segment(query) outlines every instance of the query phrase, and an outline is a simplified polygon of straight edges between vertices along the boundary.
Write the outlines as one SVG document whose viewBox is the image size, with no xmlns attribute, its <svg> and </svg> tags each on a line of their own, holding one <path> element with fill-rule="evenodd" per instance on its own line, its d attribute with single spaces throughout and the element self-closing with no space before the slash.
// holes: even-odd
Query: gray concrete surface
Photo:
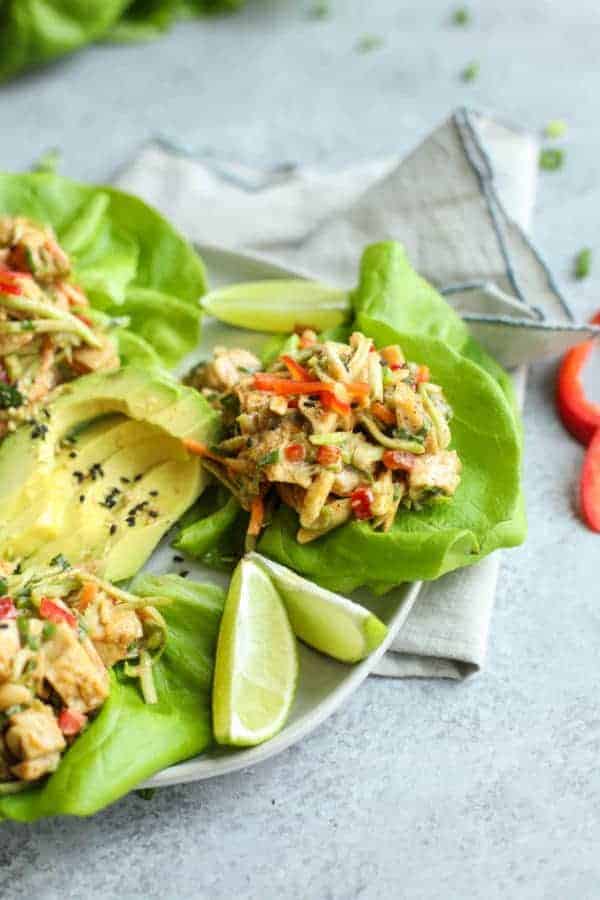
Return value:
<svg viewBox="0 0 600 900">
<path fill-rule="evenodd" d="M 600 736 L 598 642 L 600 629 L 598 561 L 600 538 L 584 530 L 574 512 L 574 491 L 582 450 L 563 433 L 552 408 L 553 363 L 532 371 L 526 409 L 527 452 L 525 479 L 531 527 L 527 545 L 506 555 L 494 621 L 488 669 L 465 685 L 371 680 L 309 740 L 259 768 L 208 783 L 165 790 L 147 802 L 133 795 L 90 821 L 51 821 L 28 827 L 2 825 L 0 840 L 0 894 L 5 900 L 33 898 L 262 898 L 390 898 L 470 900 L 595 900 L 600 894 Z M 407 149 L 459 103 L 488 107 L 534 130 L 557 116 L 569 121 L 566 168 L 541 177 L 535 233 L 582 317 L 598 306 L 600 255 L 598 239 L 600 11 L 596 0 L 503 0 L 470 0 L 475 22 L 468 30 L 449 27 L 450 0 L 392 3 L 387 0 L 331 0 L 331 19 L 311 22 L 305 15 L 311 0 L 258 0 L 237 18 L 181 25 L 159 43 L 134 47 L 98 47 L 1 89 L 0 167 L 22 169 L 49 145 L 63 148 L 65 174 L 105 181 L 148 137 L 160 131 L 215 153 L 250 161 L 312 160 L 325 165 Z M 596 248 L 595 274 L 579 285 L 568 277 L 572 256 L 584 244 Z M 353 47 L 364 32 L 384 35 L 385 47 L 361 56 Z M 457 74 L 473 58 L 481 62 L 479 80 L 463 84 Z"/>
</svg>

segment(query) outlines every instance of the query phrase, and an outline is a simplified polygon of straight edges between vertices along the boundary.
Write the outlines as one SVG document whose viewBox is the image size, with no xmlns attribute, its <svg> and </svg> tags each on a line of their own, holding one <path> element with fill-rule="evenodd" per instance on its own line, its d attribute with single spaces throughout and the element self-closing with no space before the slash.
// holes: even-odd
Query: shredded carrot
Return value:
<svg viewBox="0 0 600 900">
<path fill-rule="evenodd" d="M 98 593 L 98 586 L 92 582 L 86 582 L 83 587 L 80 596 L 77 606 L 80 611 L 84 610 L 95 601 Z"/>
<path fill-rule="evenodd" d="M 252 500 L 250 515 L 250 519 L 247 531 L 248 535 L 255 536 L 259 535 L 263 525 L 264 517 L 264 503 L 261 496 L 257 496 Z"/>
<path fill-rule="evenodd" d="M 379 402 L 374 402 L 371 407 L 373 414 L 381 421 L 388 425 L 394 425 L 396 422 L 396 418 L 392 410 L 391 410 L 383 404 Z"/>
<path fill-rule="evenodd" d="M 400 368 L 404 365 L 404 358 L 400 348 L 396 345 L 391 345 L 380 350 L 380 354 L 392 370 Z"/>
<path fill-rule="evenodd" d="M 344 417 L 349 415 L 351 412 L 351 405 L 341 400 L 332 392 L 324 392 L 321 397 L 321 402 L 325 408 L 338 414 Z"/>
</svg>

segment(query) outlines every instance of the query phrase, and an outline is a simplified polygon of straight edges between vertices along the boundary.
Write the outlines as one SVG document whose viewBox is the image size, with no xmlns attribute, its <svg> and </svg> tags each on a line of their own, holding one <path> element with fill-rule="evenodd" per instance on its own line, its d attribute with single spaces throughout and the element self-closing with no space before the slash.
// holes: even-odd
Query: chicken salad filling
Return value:
<svg viewBox="0 0 600 900">
<path fill-rule="evenodd" d="M 298 542 L 309 543 L 353 518 L 368 521 L 376 530 L 389 531 L 400 506 L 416 510 L 434 503 L 450 501 L 460 482 L 461 462 L 456 451 L 450 449 L 452 412 L 441 387 L 432 381 L 428 367 L 407 361 L 398 344 L 377 350 L 371 339 L 355 331 L 346 342 L 319 339 L 311 329 L 293 336 L 288 349 L 264 372 L 258 358 L 245 349 L 215 347 L 213 360 L 194 369 L 187 378 L 222 414 L 226 436 L 218 445 L 208 447 L 195 442 L 187 448 L 203 457 L 204 466 L 225 484 L 251 516 L 248 532 L 250 546 L 262 530 L 273 502 L 284 502 L 299 514 Z"/>
<path fill-rule="evenodd" d="M 167 637 L 166 623 L 156 607 L 161 601 L 153 598 L 151 602 L 119 589 L 84 570 L 69 567 L 66 560 L 58 557 L 48 570 L 22 573 L 9 564 L 1 562 L 0 593 L 0 793 L 11 793 L 56 770 L 64 752 L 100 710 L 110 692 L 109 669 L 122 662 L 125 675 L 138 679 L 146 703 L 158 702 L 151 669 L 164 649 Z"/>
<path fill-rule="evenodd" d="M 110 319 L 92 310 L 84 291 L 72 281 L 72 268 L 70 258 L 59 245 L 51 228 L 40 226 L 23 217 L 0 217 L 0 438 L 23 422 L 36 423 L 35 416 L 49 394 L 55 387 L 80 375 L 96 371 L 109 371 L 119 367 L 118 351 L 109 333 Z"/>
</svg>

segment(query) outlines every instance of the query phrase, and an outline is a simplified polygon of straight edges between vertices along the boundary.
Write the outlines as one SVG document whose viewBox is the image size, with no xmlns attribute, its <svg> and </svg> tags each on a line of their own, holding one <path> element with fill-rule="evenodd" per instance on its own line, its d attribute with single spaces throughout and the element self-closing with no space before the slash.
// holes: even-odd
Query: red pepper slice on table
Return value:
<svg viewBox="0 0 600 900">
<path fill-rule="evenodd" d="M 586 451 L 580 482 L 580 501 L 581 509 L 585 523 L 595 532 L 600 532 L 600 429 L 597 429 Z"/>
<path fill-rule="evenodd" d="M 596 342 L 592 339 L 577 345 L 567 352 L 560 366 L 557 383 L 557 408 L 562 421 L 569 432 L 579 441 L 585 445 L 589 444 L 596 430 L 600 425 L 600 405 L 587 399 L 581 379 L 581 374 L 585 364 Z M 600 312 L 591 319 L 592 324 L 600 324 Z"/>
<path fill-rule="evenodd" d="M 45 619 L 55 624 L 67 623 L 71 628 L 76 628 L 77 624 L 77 617 L 72 613 L 46 597 L 42 597 L 40 604 L 39 611 L 41 618 Z"/>
<path fill-rule="evenodd" d="M 8 596 L 0 597 L 0 621 L 15 619 L 17 616 L 17 611 L 12 598 Z"/>
</svg>

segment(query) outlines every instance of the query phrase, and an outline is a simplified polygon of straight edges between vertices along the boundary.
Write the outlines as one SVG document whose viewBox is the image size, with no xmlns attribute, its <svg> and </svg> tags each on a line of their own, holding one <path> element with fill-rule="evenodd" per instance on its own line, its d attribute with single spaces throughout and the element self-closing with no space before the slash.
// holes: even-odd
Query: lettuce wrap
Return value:
<svg viewBox="0 0 600 900">
<path fill-rule="evenodd" d="M 457 451 L 463 465 L 461 484 L 451 501 L 418 511 L 401 509 L 390 532 L 375 531 L 369 523 L 353 519 L 306 545 L 297 542 L 298 516 L 290 507 L 281 504 L 259 542 L 258 551 L 335 591 L 347 594 L 364 585 L 379 593 L 401 582 L 434 579 L 454 569 L 473 564 L 496 549 L 521 544 L 526 530 L 520 483 L 521 429 L 510 376 L 472 339 L 465 324 L 435 290 L 413 270 L 402 247 L 392 241 L 368 247 L 363 256 L 358 287 L 353 293 L 353 328 L 374 339 L 376 347 L 399 343 L 408 359 L 430 367 L 432 379 L 441 386 L 453 410 L 451 447 Z M 209 536 L 218 531 L 219 546 L 229 543 L 239 523 L 232 510 L 218 511 L 218 505 L 206 523 L 187 526 L 178 537 L 177 546 L 191 555 L 209 559 Z"/>
<path fill-rule="evenodd" d="M 208 13 L 233 11 L 243 5 L 244 0 L 0 0 L 0 80 L 12 76 L 22 69 L 50 61 L 100 39 L 128 41 L 151 39 L 167 29 L 177 18 Z"/>
<path fill-rule="evenodd" d="M 224 592 L 217 586 L 193 583 L 174 575 L 157 576 L 139 575 L 132 586 L 133 591 L 145 597 L 169 597 L 173 604 L 160 608 L 168 627 L 168 639 L 165 651 L 153 668 L 159 703 L 148 705 L 144 703 L 137 683 L 125 677 L 120 666 L 111 671 L 111 692 L 99 715 L 67 751 L 56 772 L 40 785 L 18 794 L 0 797 L 0 817 L 22 821 L 31 821 L 47 816 L 63 814 L 88 816 L 116 801 L 145 779 L 166 767 L 201 753 L 212 741 L 211 710 L 211 690 L 216 642 L 224 601 Z"/>
<path fill-rule="evenodd" d="M 73 260 L 75 279 L 81 284 L 94 308 L 119 321 L 123 316 L 128 325 L 116 328 L 122 364 L 133 363 L 145 369 L 170 368 L 196 346 L 199 338 L 201 313 L 198 301 L 206 288 L 203 264 L 189 243 L 157 212 L 135 197 L 111 188 L 86 185 L 49 173 L 33 174 L 0 174 L 0 216 L 23 216 L 53 228 L 60 244 Z"/>
</svg>

